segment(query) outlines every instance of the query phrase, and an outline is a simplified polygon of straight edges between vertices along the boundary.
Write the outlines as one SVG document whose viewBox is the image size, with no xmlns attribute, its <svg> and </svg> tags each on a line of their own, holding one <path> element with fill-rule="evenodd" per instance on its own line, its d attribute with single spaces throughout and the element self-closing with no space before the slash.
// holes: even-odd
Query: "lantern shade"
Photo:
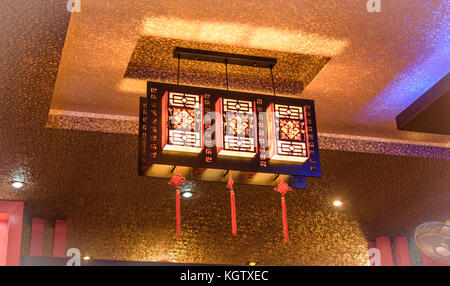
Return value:
<svg viewBox="0 0 450 286">
<path fill-rule="evenodd" d="M 257 140 L 256 135 L 256 114 L 255 105 L 253 101 L 225 98 L 219 98 L 217 101 L 215 106 L 216 112 L 220 115 L 216 123 L 216 140 L 217 152 L 219 156 L 245 157 L 252 158 L 256 156 L 256 144 Z"/>
<path fill-rule="evenodd" d="M 200 153 L 203 148 L 203 96 L 191 94 L 172 92 L 166 92 L 163 97 L 161 106 L 162 122 L 162 149 L 168 151 L 177 151 L 195 153 Z"/>
<path fill-rule="evenodd" d="M 308 135 L 307 120 L 305 120 L 305 112 L 304 107 L 301 106 L 285 105 L 271 103 L 266 112 L 267 116 L 268 128 L 269 152 L 269 159 L 276 161 L 304 162 L 309 159 L 308 140 Z"/>
<path fill-rule="evenodd" d="M 188 169 L 189 178 L 211 181 L 224 181 L 224 170 L 233 170 L 236 175 L 236 182 L 247 184 L 273 185 L 277 174 L 282 174 L 293 188 L 306 188 L 306 177 L 321 177 L 321 172 L 314 104 L 312 100 L 224 90 L 156 82 L 148 82 L 146 99 L 141 99 L 140 105 L 139 136 L 139 175 L 162 177 L 171 177 L 174 164 Z M 184 135 L 192 135 L 198 139 L 187 143 L 178 139 Z M 181 113 L 175 116 L 175 111 Z M 293 150 L 288 149 L 293 144 Z M 270 116 L 265 112 L 269 110 Z M 282 133 L 280 138 L 280 125 Z"/>
</svg>

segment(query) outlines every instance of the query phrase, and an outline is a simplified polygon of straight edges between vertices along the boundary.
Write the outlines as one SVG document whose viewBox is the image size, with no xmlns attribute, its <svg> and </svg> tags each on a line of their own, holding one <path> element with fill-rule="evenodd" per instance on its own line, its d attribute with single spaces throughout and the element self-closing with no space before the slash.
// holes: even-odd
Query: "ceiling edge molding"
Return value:
<svg viewBox="0 0 450 286">
<path fill-rule="evenodd" d="M 391 155 L 409 156 L 418 157 L 429 158 L 450 159 L 450 148 L 444 145 L 425 143 L 420 143 L 412 141 L 406 141 L 369 137 L 351 136 L 323 133 L 319 133 L 318 136 L 320 149 L 367 153 Z"/>
<path fill-rule="evenodd" d="M 419 143 L 414 141 L 396 140 L 381 138 L 354 136 L 325 133 L 318 133 L 320 149 L 353 152 L 407 156 L 429 158 L 450 159 L 450 146 L 442 144 Z M 137 135 L 139 124 L 138 117 L 123 116 L 56 110 L 51 109 L 46 124 L 46 128 L 59 129 L 74 130 Z"/>
<path fill-rule="evenodd" d="M 103 114 L 57 110 L 51 109 L 45 127 L 55 129 L 62 129 L 99 132 L 109 133 L 130 134 L 138 135 L 139 125 L 139 117 L 122 116 Z"/>
</svg>

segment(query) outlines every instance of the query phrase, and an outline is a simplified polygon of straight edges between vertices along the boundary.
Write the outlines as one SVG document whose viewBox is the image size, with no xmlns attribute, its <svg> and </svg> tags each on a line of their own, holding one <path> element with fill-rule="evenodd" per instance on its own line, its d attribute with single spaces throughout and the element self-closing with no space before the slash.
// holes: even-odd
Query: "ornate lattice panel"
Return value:
<svg viewBox="0 0 450 286">
<path fill-rule="evenodd" d="M 221 116 L 216 124 L 216 141 L 218 153 L 219 156 L 228 156 L 253 158 L 256 154 L 257 145 L 256 132 L 256 112 L 255 105 L 253 101 L 225 98 L 218 98 L 216 106 L 217 117 Z"/>
<path fill-rule="evenodd" d="M 309 159 L 307 122 L 305 115 L 305 106 L 286 105 L 271 103 L 267 109 L 267 113 L 269 125 L 269 158 L 273 160 L 299 162 L 304 162 Z"/>
<path fill-rule="evenodd" d="M 161 111 L 162 117 L 162 142 L 163 150 L 199 153 L 203 150 L 203 97 L 204 96 L 184 93 L 170 92 L 166 92 L 162 99 L 162 107 Z"/>
</svg>

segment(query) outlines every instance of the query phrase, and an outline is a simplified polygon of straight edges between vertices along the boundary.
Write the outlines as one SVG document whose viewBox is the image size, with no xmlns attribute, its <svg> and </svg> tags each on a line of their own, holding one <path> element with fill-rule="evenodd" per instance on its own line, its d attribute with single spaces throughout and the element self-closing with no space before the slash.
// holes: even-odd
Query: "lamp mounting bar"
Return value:
<svg viewBox="0 0 450 286">
<path fill-rule="evenodd" d="M 209 62 L 224 63 L 236 65 L 248 66 L 266 68 L 272 68 L 276 65 L 277 59 L 275 58 L 271 58 L 252 56 L 247 55 L 226 53 L 193 49 L 186 48 L 176 47 L 173 53 L 174 58 L 178 58 L 190 60 L 205 61 Z"/>
</svg>

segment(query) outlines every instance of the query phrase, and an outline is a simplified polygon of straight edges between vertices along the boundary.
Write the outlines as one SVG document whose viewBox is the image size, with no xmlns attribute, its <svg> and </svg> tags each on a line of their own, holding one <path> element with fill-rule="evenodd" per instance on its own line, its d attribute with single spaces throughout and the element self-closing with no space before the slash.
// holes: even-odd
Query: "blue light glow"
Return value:
<svg viewBox="0 0 450 286">
<path fill-rule="evenodd" d="M 429 38 L 438 40 L 417 39 L 427 43 L 429 50 L 423 53 L 421 58 L 414 62 L 402 72 L 396 75 L 390 83 L 375 97 L 367 105 L 361 112 L 356 115 L 355 120 L 359 122 L 374 122 L 389 119 L 394 122 L 396 116 L 410 105 L 433 86 L 440 80 L 447 75 L 450 69 L 450 23 L 446 22 L 442 29 L 434 30 L 429 32 Z"/>
</svg>

